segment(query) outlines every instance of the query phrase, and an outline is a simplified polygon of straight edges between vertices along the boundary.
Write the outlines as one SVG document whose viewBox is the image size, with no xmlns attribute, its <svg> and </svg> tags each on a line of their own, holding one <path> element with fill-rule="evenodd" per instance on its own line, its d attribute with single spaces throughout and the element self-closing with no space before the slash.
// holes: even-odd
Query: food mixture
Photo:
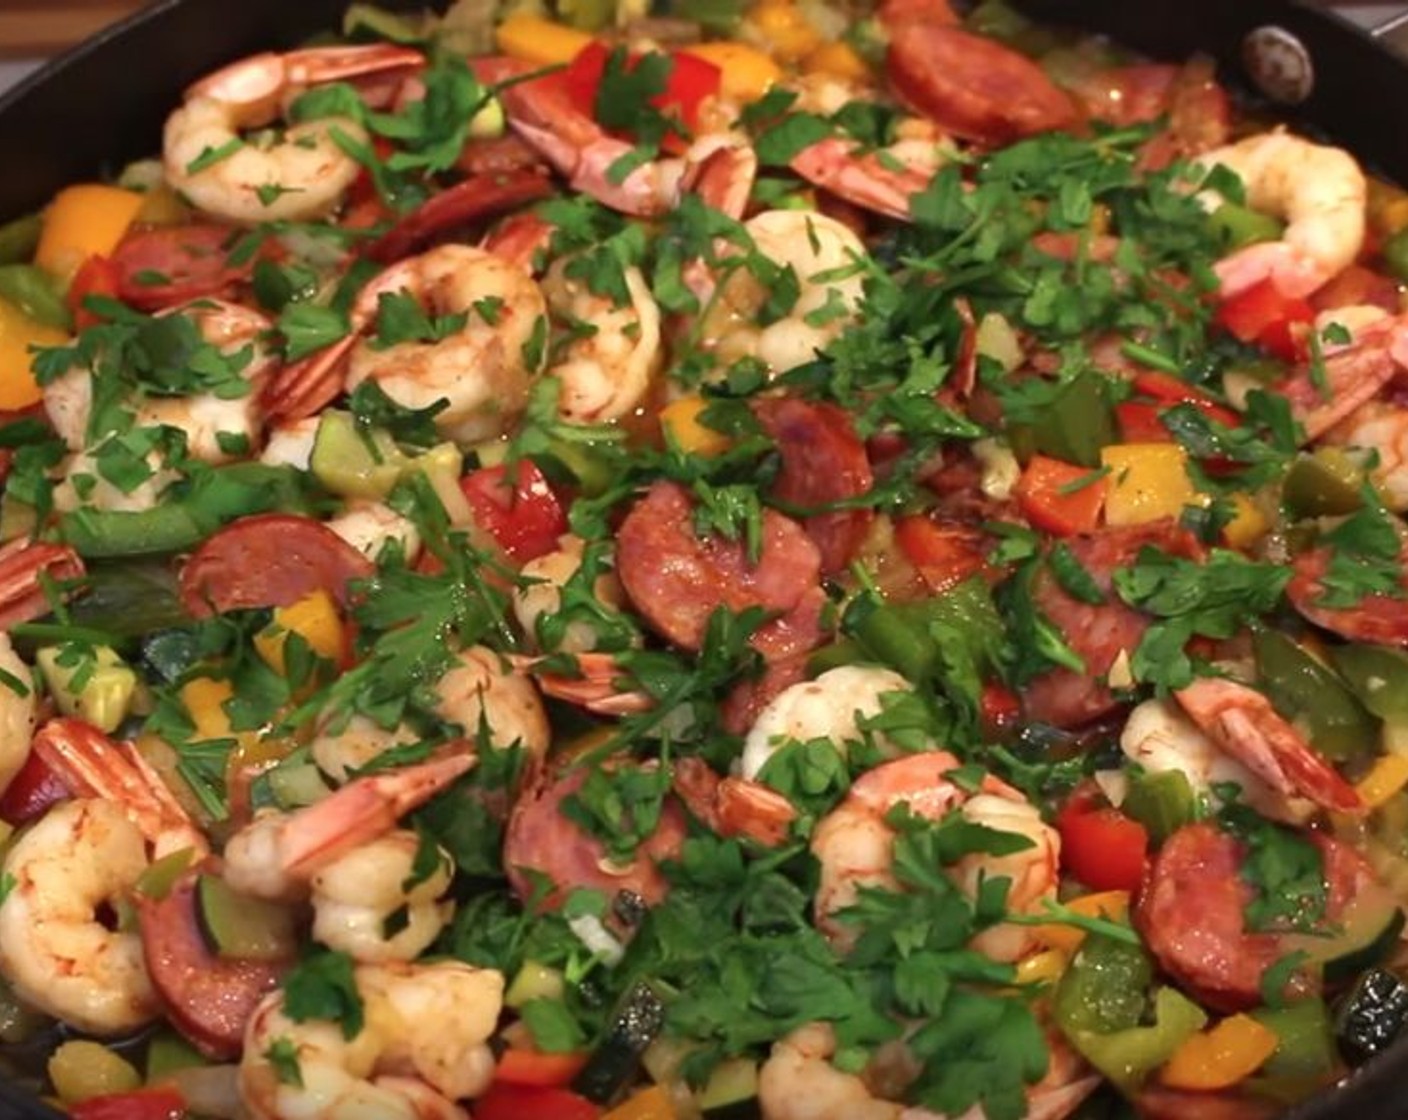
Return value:
<svg viewBox="0 0 1408 1120">
<path fill-rule="evenodd" d="M 1408 1017 L 1404 914 L 1408 893 L 1408 316 L 1408 198 L 1339 149 L 1251 114 L 1224 91 L 1210 61 L 1142 62 L 1104 41 L 1038 27 L 994 0 L 961 14 L 941 0 L 888 0 L 876 11 L 817 0 L 559 0 L 558 7 L 458 5 L 442 18 L 353 6 L 340 30 L 292 51 L 239 59 L 191 86 L 143 160 L 0 227 L 0 1064 L 78 1120 L 969 1120 L 1275 1117 L 1388 1047 Z"/>
</svg>

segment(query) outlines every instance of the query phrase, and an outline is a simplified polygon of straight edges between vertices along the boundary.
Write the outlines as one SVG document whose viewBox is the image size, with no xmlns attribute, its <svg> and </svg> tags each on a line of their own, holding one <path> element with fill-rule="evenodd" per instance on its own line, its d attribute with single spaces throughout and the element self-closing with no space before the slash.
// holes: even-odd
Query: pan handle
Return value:
<svg viewBox="0 0 1408 1120">
<path fill-rule="evenodd" d="M 1372 36 L 1402 54 L 1408 54 L 1408 9 L 1396 13 L 1369 29 Z"/>
</svg>

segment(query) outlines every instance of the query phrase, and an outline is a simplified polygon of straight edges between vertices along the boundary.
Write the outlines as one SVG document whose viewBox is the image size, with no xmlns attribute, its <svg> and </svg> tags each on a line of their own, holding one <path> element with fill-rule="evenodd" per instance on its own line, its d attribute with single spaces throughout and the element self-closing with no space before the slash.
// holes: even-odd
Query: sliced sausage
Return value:
<svg viewBox="0 0 1408 1120">
<path fill-rule="evenodd" d="M 669 887 L 657 865 L 660 860 L 677 857 L 688 830 L 682 808 L 671 798 L 665 799 L 657 829 L 638 849 L 630 865 L 620 866 L 608 861 L 604 844 L 562 813 L 562 801 L 580 789 L 590 770 L 585 766 L 547 777 L 520 797 L 510 816 L 505 839 L 504 862 L 511 887 L 525 903 L 534 898 L 536 889 L 535 874 L 545 876 L 554 888 L 537 902 L 542 911 L 560 907 L 574 888 L 599 889 L 611 897 L 621 891 L 632 891 L 650 906 L 662 901 Z"/>
<path fill-rule="evenodd" d="M 914 109 L 957 137 L 995 146 L 1044 132 L 1072 127 L 1080 120 L 1074 102 L 1034 61 L 995 41 L 951 26 L 933 22 L 911 22 L 892 29 L 886 69 L 896 93 Z"/>
<path fill-rule="evenodd" d="M 755 402 L 754 411 L 769 436 L 776 442 L 781 458 L 781 468 L 770 493 L 779 501 L 804 509 L 865 495 L 875 482 L 866 450 L 848 413 L 836 405 L 790 398 L 775 398 Z M 870 508 L 817 513 L 804 518 L 802 526 L 820 551 L 823 575 L 833 575 L 846 569 L 864 539 L 875 514 Z"/>
<path fill-rule="evenodd" d="M 194 552 L 181 570 L 179 582 L 182 605 L 194 618 L 240 609 L 287 606 L 320 589 L 344 605 L 349 601 L 351 581 L 369 576 L 376 570 L 370 560 L 326 526 L 309 518 L 283 514 L 264 514 L 239 519 L 215 533 Z"/>
<path fill-rule="evenodd" d="M 520 169 L 504 172 L 492 172 L 476 175 L 433 195 L 422 205 L 365 248 L 364 255 L 375 261 L 388 264 L 402 259 L 427 247 L 438 238 L 467 226 L 478 224 L 530 202 L 545 198 L 553 192 L 553 186 L 547 176 L 535 170 Z"/>
<path fill-rule="evenodd" d="M 1165 971 L 1206 1006 L 1232 1013 L 1261 1004 L 1261 983 L 1264 972 L 1288 951 L 1282 935 L 1272 932 L 1251 932 L 1246 929 L 1245 909 L 1255 892 L 1240 874 L 1245 853 L 1242 842 L 1208 822 L 1200 822 L 1178 829 L 1160 850 L 1152 864 L 1136 908 L 1135 921 L 1147 945 Z M 1372 882 L 1372 873 L 1350 846 L 1320 833 L 1309 837 L 1321 852 L 1327 889 L 1325 922 L 1334 923 L 1351 897 Z M 1313 994 L 1318 988 L 1317 974 L 1308 970 L 1295 973 L 1287 983 L 1290 994 Z"/>
<path fill-rule="evenodd" d="M 1333 554 L 1332 548 L 1322 547 L 1303 554 L 1293 562 L 1294 574 L 1287 587 L 1287 597 L 1298 612 L 1308 620 L 1349 640 L 1391 645 L 1408 645 L 1408 599 L 1378 594 L 1365 595 L 1357 604 L 1344 607 L 1326 607 L 1319 602 L 1324 592 L 1322 580 L 1328 570 Z M 1400 555 L 1400 566 L 1408 562 L 1408 548 Z M 1408 578 L 1403 583 L 1408 590 Z"/>
<path fill-rule="evenodd" d="M 224 226 L 204 223 L 142 230 L 127 235 L 113 253 L 112 262 L 116 272 L 118 298 L 133 306 L 150 312 L 200 298 L 227 294 L 231 288 L 251 278 L 255 256 L 231 263 L 232 245 L 241 232 Z"/>
<path fill-rule="evenodd" d="M 225 958 L 212 951 L 200 926 L 196 898 L 197 869 L 184 873 L 162 900 L 138 894 L 135 899 L 147 972 L 172 1024 L 204 1054 L 217 1061 L 234 1059 L 240 1055 L 245 1025 L 261 998 L 274 988 L 293 962 L 283 963 Z"/>
<path fill-rule="evenodd" d="M 1170 521 L 1109 530 L 1068 540 L 1069 549 L 1106 596 L 1103 604 L 1086 604 L 1069 595 L 1044 566 L 1033 581 L 1034 604 L 1060 632 L 1069 646 L 1085 662 L 1085 672 L 1056 667 L 1029 682 L 1024 695 L 1027 717 L 1062 728 L 1078 727 L 1115 709 L 1120 703 L 1102 681 L 1121 652 L 1134 653 L 1150 622 L 1147 616 L 1124 603 L 1113 590 L 1114 570 L 1134 564 L 1143 547 L 1152 547 L 1171 555 L 1200 559 L 1201 549 L 1193 535 Z"/>
<path fill-rule="evenodd" d="M 711 613 L 722 605 L 735 614 L 753 606 L 784 616 L 767 625 L 775 628 L 772 638 L 755 635 L 779 655 L 807 638 L 809 616 L 820 611 L 815 595 L 822 566 L 819 551 L 798 523 L 770 509 L 763 511 L 759 562 L 750 564 L 745 541 L 730 541 L 716 535 L 697 537 L 692 523 L 694 506 L 689 494 L 674 482 L 658 481 L 623 520 L 617 539 L 617 573 L 631 601 L 655 630 L 677 646 L 694 652 L 701 648 Z"/>
</svg>

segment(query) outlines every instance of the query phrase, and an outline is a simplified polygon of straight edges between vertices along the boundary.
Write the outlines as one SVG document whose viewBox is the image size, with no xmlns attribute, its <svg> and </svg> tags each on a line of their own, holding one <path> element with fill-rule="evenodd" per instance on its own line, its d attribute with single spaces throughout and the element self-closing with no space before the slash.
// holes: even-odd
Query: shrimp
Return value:
<svg viewBox="0 0 1408 1120">
<path fill-rule="evenodd" d="M 510 662 L 517 668 L 532 675 L 545 695 L 566 701 L 603 716 L 618 717 L 643 713 L 654 707 L 655 699 L 642 690 L 623 690 L 618 683 L 626 674 L 615 654 L 586 652 L 574 655 L 576 675 L 543 670 L 544 665 L 552 666 L 552 659 L 510 655 Z"/>
<path fill-rule="evenodd" d="M 533 343 L 547 308 L 540 287 L 521 269 L 479 248 L 447 243 L 387 268 L 366 287 L 354 308 L 354 324 L 366 331 L 376 322 L 381 298 L 405 293 L 424 305 L 432 316 L 464 316 L 463 324 L 436 341 L 402 341 L 384 347 L 373 338 L 359 338 L 351 345 L 346 374 L 347 390 L 371 379 L 395 402 L 407 408 L 425 408 L 445 402 L 434 421 L 443 436 L 468 445 L 503 434 L 526 406 L 530 379 L 540 369 L 545 347 Z"/>
<path fill-rule="evenodd" d="M 124 900 L 148 865 L 146 838 L 119 805 L 104 800 L 78 799 L 56 805 L 10 846 L 0 871 L 11 886 L 0 903 L 0 971 L 21 999 L 85 1032 L 103 1036 L 125 1035 L 156 1018 L 160 1006 L 143 963 L 142 941 L 136 932 L 110 928 L 102 916 Z"/>
<path fill-rule="evenodd" d="M 1223 259 L 1214 267 L 1226 300 L 1269 278 L 1283 295 L 1296 298 L 1310 294 L 1354 261 L 1365 243 L 1367 182 L 1358 164 L 1347 151 L 1315 143 L 1277 128 L 1200 155 L 1195 163 L 1206 170 L 1221 166 L 1237 174 L 1244 184 L 1248 207 L 1286 219 L 1287 225 L 1281 240 L 1250 245 Z M 1214 191 L 1200 196 L 1210 209 L 1223 203 Z"/>
<path fill-rule="evenodd" d="M 1224 678 L 1203 678 L 1174 693 L 1180 705 L 1206 734 L 1277 793 L 1305 797 L 1327 810 L 1350 813 L 1366 811 L 1366 806 L 1355 788 L 1308 746 L 1301 734 L 1276 712 L 1269 699 L 1255 690 Z"/>
<path fill-rule="evenodd" d="M 1171 700 L 1152 699 L 1141 703 L 1131 711 L 1120 735 L 1120 746 L 1125 755 L 1149 773 L 1182 772 L 1195 795 L 1217 802 L 1217 787 L 1224 784 L 1237 786 L 1243 800 L 1263 816 L 1297 824 L 1302 823 L 1314 813 L 1314 804 L 1302 797 L 1284 795 L 1270 786 L 1202 731 Z"/>
<path fill-rule="evenodd" d="M 37 702 L 33 672 L 14 649 L 8 633 L 0 628 L 0 795 L 6 789 L 27 760 L 36 724 Z"/>
<path fill-rule="evenodd" d="M 722 837 L 742 836 L 768 847 L 778 846 L 787 839 L 798 812 L 783 795 L 759 782 L 737 777 L 720 777 L 703 760 L 696 757 L 686 757 L 675 762 L 672 777 L 673 787 L 692 814 Z"/>
<path fill-rule="evenodd" d="M 425 60 L 420 52 L 387 44 L 304 50 L 284 54 L 264 53 L 231 64 L 189 87 L 182 105 L 167 119 L 162 147 L 166 181 L 202 212 L 242 226 L 275 221 L 307 221 L 327 217 L 341 204 L 344 194 L 361 172 L 361 164 L 343 147 L 367 143 L 367 135 L 360 123 L 339 115 L 291 125 L 273 142 L 261 143 L 245 134 L 278 122 L 286 102 L 311 85 L 356 77 L 420 68 Z"/>
<path fill-rule="evenodd" d="M 415 524 L 383 503 L 374 501 L 349 501 L 343 512 L 327 521 L 326 526 L 368 558 L 375 561 L 386 547 L 394 542 L 407 563 L 413 563 L 420 554 L 422 542 Z"/>
<path fill-rule="evenodd" d="M 913 686 L 900 674 L 879 666 L 842 666 L 823 673 L 814 680 L 794 684 L 777 695 L 762 709 L 744 741 L 739 772 L 744 779 L 756 779 L 770 758 L 786 743 L 825 739 L 844 754 L 847 744 L 862 742 L 866 737 L 859 724 L 882 713 L 885 696 L 913 692 Z M 897 747 L 882 735 L 875 737 L 883 753 L 890 758 L 900 753 Z"/>
<path fill-rule="evenodd" d="M 1374 452 L 1371 476 L 1378 494 L 1388 508 L 1400 514 L 1408 510 L 1408 411 L 1398 405 L 1371 399 L 1361 405 L 1324 435 L 1323 443 Z"/>
<path fill-rule="evenodd" d="M 14 625 L 33 620 L 49 613 L 52 609 L 48 589 L 54 587 L 64 590 L 67 583 L 80 580 L 85 573 L 83 562 L 71 547 L 46 543 L 33 543 L 21 537 L 0 547 L 0 631 L 7 630 Z"/>
<path fill-rule="evenodd" d="M 443 898 L 449 888 L 454 870 L 448 855 L 439 849 L 435 869 L 420 877 L 415 868 L 421 838 L 411 830 L 397 830 L 372 840 L 320 867 L 310 881 L 314 918 L 312 937 L 332 949 L 344 952 L 358 962 L 377 963 L 392 960 L 412 961 L 432 943 L 454 914 L 454 902 Z M 394 914 L 399 920 L 393 925 L 390 920 Z"/>
<path fill-rule="evenodd" d="M 757 252 L 784 270 L 791 270 L 798 284 L 798 298 L 784 316 L 764 326 L 758 322 L 758 311 L 772 293 L 746 266 L 731 270 L 708 302 L 701 326 L 702 344 L 712 349 L 722 366 L 746 357 L 758 358 L 776 375 L 810 361 L 854 322 L 862 297 L 866 249 L 857 235 L 842 223 L 819 213 L 769 209 L 751 218 L 744 227 Z"/>
<path fill-rule="evenodd" d="M 396 963 L 356 965 L 353 976 L 366 1021 L 349 1039 L 346 1023 L 289 1017 L 283 992 L 273 992 L 259 1004 L 247 1026 L 239 1074 L 240 1096 L 256 1120 L 330 1120 L 358 1116 L 389 1120 L 465 1120 L 466 1114 L 453 1102 L 482 1094 L 492 1079 L 495 1060 L 488 1044 L 502 1009 L 503 974 L 450 960 L 419 964 Z M 298 1077 L 290 1077 L 284 1062 L 275 1065 L 274 1055 L 283 1055 L 297 1065 Z"/>
<path fill-rule="evenodd" d="M 571 258 L 554 261 L 541 283 L 553 320 L 566 327 L 569 339 L 564 352 L 549 371 L 563 386 L 558 411 L 570 423 L 588 424 L 619 419 L 635 410 L 646 394 L 665 357 L 661 345 L 660 311 L 639 268 L 632 265 L 621 270 L 628 298 L 623 302 L 594 292 L 584 279 L 571 275 Z"/>
<path fill-rule="evenodd" d="M 457 754 L 397 770 L 358 777 L 321 801 L 290 813 L 264 812 L 230 838 L 224 852 L 226 882 L 237 892 L 274 901 L 293 901 L 306 897 L 312 877 L 353 850 L 392 831 L 400 817 L 428 800 L 476 764 L 473 755 Z"/>
<path fill-rule="evenodd" d="M 735 217 L 740 216 L 751 188 L 757 161 L 744 137 L 729 133 L 706 133 L 694 139 L 682 157 L 653 159 L 636 165 L 622 178 L 612 172 L 619 162 L 634 155 L 633 143 L 610 134 L 573 100 L 565 84 L 551 79 L 521 80 L 533 70 L 529 64 L 506 58 L 476 60 L 474 67 L 481 81 L 500 86 L 500 96 L 510 124 L 516 133 L 577 190 L 618 211 L 638 217 L 655 217 L 674 209 L 682 195 L 692 190 L 710 204 Z"/>
<path fill-rule="evenodd" d="M 895 887 L 891 866 L 895 833 L 884 817 L 897 804 L 905 803 L 913 813 L 934 821 L 955 810 L 974 823 L 1028 838 L 1031 845 L 1003 857 L 978 852 L 964 856 L 947 871 L 960 887 L 973 894 L 981 878 L 1009 877 L 1008 909 L 1016 913 L 1037 913 L 1055 893 L 1060 845 L 1058 834 L 1043 823 L 1038 810 L 1013 788 L 991 776 L 984 777 L 979 793 L 968 795 L 944 775 L 960 765 L 957 759 L 946 751 L 930 751 L 883 763 L 859 777 L 842 802 L 817 825 L 810 848 L 822 866 L 814 908 L 817 925 L 832 943 L 844 952 L 854 944 L 859 932 L 840 917 L 858 899 L 862 887 Z M 996 961 L 1019 961 L 1036 942 L 1027 927 L 999 924 L 973 938 L 973 947 Z"/>
<path fill-rule="evenodd" d="M 862 1076 L 841 1071 L 830 1062 L 838 1047 L 834 1030 L 829 1023 L 817 1022 L 803 1026 L 776 1042 L 759 1072 L 759 1102 L 764 1120 L 894 1120 L 946 1120 L 942 1115 L 920 1108 L 878 1098 Z M 1072 1113 L 1100 1084 L 1099 1076 L 1081 1076 L 1084 1066 L 1068 1047 L 1053 1035 L 1049 1036 L 1050 1061 L 1045 1075 L 1027 1090 L 1027 1120 L 1061 1120 Z M 985 1120 L 982 1106 L 975 1106 L 953 1120 Z"/>
<path fill-rule="evenodd" d="M 1408 368 L 1408 316 L 1382 315 L 1368 321 L 1362 321 L 1346 344 L 1325 345 L 1323 366 L 1310 362 L 1302 363 L 1274 387 L 1273 391 L 1286 398 L 1308 441 L 1321 437 L 1376 397 L 1382 389 Z"/>
<path fill-rule="evenodd" d="M 603 635 L 593 619 L 575 618 L 562 627 L 552 620 L 561 611 L 563 589 L 581 569 L 586 556 L 586 543 L 576 535 L 569 534 L 560 538 L 556 549 L 526 563 L 520 573 L 522 581 L 513 592 L 513 610 L 518 623 L 535 647 L 545 652 L 585 653 L 596 649 Z M 625 620 L 620 612 L 624 604 L 624 592 L 613 570 L 605 567 L 592 581 L 590 610 L 609 626 Z"/>
</svg>

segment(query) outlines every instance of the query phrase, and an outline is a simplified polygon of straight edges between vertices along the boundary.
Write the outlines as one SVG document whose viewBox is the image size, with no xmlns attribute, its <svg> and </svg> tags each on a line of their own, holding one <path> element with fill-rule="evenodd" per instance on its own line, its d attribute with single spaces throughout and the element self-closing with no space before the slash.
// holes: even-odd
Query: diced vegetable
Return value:
<svg viewBox="0 0 1408 1120">
<path fill-rule="evenodd" d="M 72 320 L 69 310 L 48 273 L 35 266 L 22 264 L 0 265 L 0 297 L 17 307 L 33 321 L 43 326 L 66 332 L 72 327 Z"/>
<path fill-rule="evenodd" d="M 1277 1043 L 1275 1053 L 1262 1065 L 1262 1072 L 1270 1078 L 1321 1079 L 1332 1073 L 1336 1064 L 1330 1015 L 1324 1001 L 1317 998 L 1307 998 L 1280 1009 L 1259 1009 L 1251 1013 L 1252 1017 L 1276 1033 Z"/>
<path fill-rule="evenodd" d="M 1386 240 L 1381 247 L 1381 257 L 1386 268 L 1397 280 L 1408 282 L 1408 227 L 1401 229 Z"/>
<path fill-rule="evenodd" d="M 1147 953 L 1140 947 L 1099 935 L 1086 937 L 1058 985 L 1053 1000 L 1053 1011 L 1063 1030 L 1106 1034 L 1137 1026 L 1147 1006 L 1147 991 L 1153 976 L 1152 965 Z"/>
<path fill-rule="evenodd" d="M 1066 909 L 1076 915 L 1104 919 L 1127 924 L 1131 893 L 1127 891 L 1118 890 L 1098 892 L 1073 898 L 1064 903 Z M 1084 930 L 1068 924 L 1053 922 L 1036 927 L 1038 936 L 1045 945 L 1073 955 L 1088 936 Z"/>
<path fill-rule="evenodd" d="M 841 39 L 820 45 L 805 58 L 803 69 L 807 74 L 819 74 L 859 82 L 866 80 L 870 75 L 870 69 L 867 63 L 850 44 Z"/>
<path fill-rule="evenodd" d="M 724 97 L 741 104 L 747 104 L 760 99 L 782 76 L 782 70 L 771 57 L 754 46 L 737 41 L 713 41 L 684 48 L 684 53 L 700 58 L 718 68 L 721 76 L 720 91 Z"/>
<path fill-rule="evenodd" d="M 1317 752 L 1332 760 L 1341 761 L 1364 756 L 1375 749 L 1378 739 L 1378 725 L 1339 676 L 1278 630 L 1263 626 L 1256 631 L 1253 642 L 1258 668 L 1258 680 L 1278 710 L 1304 731 Z"/>
<path fill-rule="evenodd" d="M 87 258 L 96 255 L 107 256 L 111 254 L 131 225 L 144 201 L 140 193 L 100 184 L 81 184 L 59 191 L 44 214 L 42 232 L 34 257 L 35 263 L 55 275 L 68 280 Z"/>
<path fill-rule="evenodd" d="M 105 1045 L 90 1040 L 71 1040 L 59 1046 L 48 1060 L 47 1073 L 56 1093 L 65 1103 L 70 1104 L 105 1095 L 129 1092 L 141 1086 L 141 1076 L 133 1066 Z"/>
<path fill-rule="evenodd" d="M 1119 810 L 1108 806 L 1085 805 L 1078 796 L 1071 799 L 1057 816 L 1056 825 L 1062 840 L 1061 857 L 1063 869 L 1088 886 L 1097 890 L 1136 890 L 1142 880 L 1148 847 L 1148 833 L 1143 825 Z"/>
<path fill-rule="evenodd" d="M 254 646 L 268 665 L 281 675 L 286 673 L 284 650 L 289 633 L 296 634 L 306 642 L 314 654 L 326 660 L 340 662 L 345 654 L 346 636 L 341 616 L 332 596 L 324 589 L 317 589 L 287 607 L 275 608 L 271 626 L 254 637 Z"/>
<path fill-rule="evenodd" d="M 197 879 L 197 897 L 202 925 L 213 948 L 223 957 L 269 961 L 290 960 L 296 957 L 299 939 L 293 912 L 286 906 L 236 893 L 220 876 L 202 873 Z"/>
<path fill-rule="evenodd" d="M 1216 321 L 1239 341 L 1258 344 L 1266 351 L 1285 361 L 1295 361 L 1301 357 L 1305 347 L 1302 335 L 1305 325 L 1314 321 L 1314 311 L 1306 300 L 1283 296 L 1272 280 L 1267 279 L 1220 304 L 1216 316 Z"/>
<path fill-rule="evenodd" d="M 618 1008 L 604 1037 L 584 1068 L 572 1082 L 572 1088 L 590 1101 L 601 1103 L 611 1102 L 631 1081 L 638 1071 L 641 1056 L 663 1029 L 665 1009 L 660 997 L 647 982 L 638 981 Z"/>
<path fill-rule="evenodd" d="M 66 332 L 42 324 L 30 317 L 8 300 L 0 299 L 0 411 L 14 411 L 30 407 L 41 400 L 42 394 L 32 372 L 30 346 L 53 347 L 67 343 Z"/>
<path fill-rule="evenodd" d="M 354 498 L 379 499 L 388 495 L 402 475 L 407 460 L 388 434 L 378 431 L 359 432 L 350 414 L 329 409 L 321 415 L 308 467 L 318 480 L 333 493 Z"/>
<path fill-rule="evenodd" d="M 696 1098 L 706 1120 L 732 1120 L 736 1117 L 755 1116 L 758 1112 L 758 1064 L 751 1059 L 737 1058 L 722 1062 L 714 1068 L 707 1082 Z"/>
<path fill-rule="evenodd" d="M 163 1031 L 154 1035 L 148 1043 L 146 1051 L 146 1082 L 159 1083 L 177 1070 L 201 1067 L 209 1063 L 184 1037 L 169 1031 Z"/>
<path fill-rule="evenodd" d="M 1097 526 L 1106 498 L 1106 486 L 1103 478 L 1091 470 L 1036 454 L 1029 461 L 1013 492 L 1023 513 L 1034 526 L 1060 536 L 1092 532 Z"/>
<path fill-rule="evenodd" d="M 70 1120 L 186 1120 L 187 1114 L 184 1098 L 176 1089 L 162 1087 L 144 1089 L 90 1098 L 69 1108 Z"/>
<path fill-rule="evenodd" d="M 1316 947 L 1313 956 L 1324 958 L 1323 975 L 1326 983 L 1332 985 L 1347 982 L 1359 973 L 1384 961 L 1391 955 L 1404 928 L 1405 915 L 1394 899 L 1384 887 L 1374 884 L 1357 893 L 1349 902 L 1347 911 L 1341 916 L 1337 930 L 1328 943 Z"/>
<path fill-rule="evenodd" d="M 1188 472 L 1188 456 L 1185 448 L 1173 443 L 1135 443 L 1104 447 L 1100 460 L 1109 473 L 1105 510 L 1106 522 L 1112 526 L 1136 525 L 1167 518 L 1178 518 L 1186 506 L 1202 504 L 1206 501 L 1195 488 Z"/>
<path fill-rule="evenodd" d="M 531 1000 L 540 999 L 561 1000 L 565 989 L 565 979 L 562 971 L 532 960 L 526 960 L 504 994 L 505 1006 L 516 1009 Z"/>
<path fill-rule="evenodd" d="M 474 1101 L 474 1120 L 548 1120 L 595 1120 L 602 1113 L 597 1105 L 578 1094 L 563 1089 L 516 1085 L 497 1081 L 492 1083 L 488 1091 Z"/>
<path fill-rule="evenodd" d="M 166 897 L 184 872 L 189 868 L 195 855 L 192 848 L 184 848 L 163 856 L 149 865 L 136 882 L 135 888 L 138 893 L 154 900 L 160 900 Z"/>
<path fill-rule="evenodd" d="M 311 762 L 277 765 L 264 775 L 271 793 L 281 809 L 290 810 L 313 804 L 327 796 L 331 791 L 319 768 Z"/>
<path fill-rule="evenodd" d="M 1222 244 L 1224 251 L 1229 252 L 1260 242 L 1280 240 L 1285 225 L 1273 217 L 1234 203 L 1226 202 L 1209 216 L 1209 222 Z"/>
<path fill-rule="evenodd" d="M 784 64 L 797 62 L 804 58 L 820 45 L 821 37 L 793 0 L 761 0 L 749 13 L 745 21 L 748 35 L 766 46 L 775 58 Z"/>
<path fill-rule="evenodd" d="M 1194 793 L 1187 777 L 1182 771 L 1173 770 L 1160 772 L 1145 772 L 1131 776 L 1127 794 L 1121 806 L 1122 811 L 1145 827 L 1155 844 L 1160 844 L 1179 828 L 1195 819 L 1197 807 Z"/>
<path fill-rule="evenodd" d="M 591 36 L 584 32 L 553 21 L 529 15 L 513 15 L 503 21 L 495 31 L 495 39 L 499 50 L 513 58 L 543 66 L 568 63 L 584 48 L 592 42 Z"/>
<path fill-rule="evenodd" d="M 660 417 L 661 427 L 671 441 L 683 451 L 708 458 L 721 454 L 732 445 L 728 436 L 701 423 L 698 416 L 708 407 L 709 402 L 697 395 L 689 395 L 676 400 L 662 410 Z"/>
<path fill-rule="evenodd" d="M 1159 1079 L 1172 1087 L 1192 1090 L 1209 1091 L 1227 1088 L 1250 1076 L 1270 1058 L 1277 1048 L 1278 1038 L 1274 1031 L 1251 1016 L 1240 1014 L 1224 1019 L 1208 1031 L 1193 1035 L 1182 1043 L 1161 1070 Z"/>
<path fill-rule="evenodd" d="M 1408 1021 L 1408 986 L 1391 972 L 1381 968 L 1373 968 L 1362 974 L 1335 1009 L 1334 1029 L 1340 1052 L 1351 1065 L 1359 1065 L 1386 1049 L 1399 1037 Z"/>
<path fill-rule="evenodd" d="M 1196 1004 L 1173 988 L 1161 987 L 1154 994 L 1154 1023 L 1150 1026 L 1137 1026 L 1104 1035 L 1089 1031 L 1074 1031 L 1068 1037 L 1090 1064 L 1127 1092 L 1133 1092 L 1146 1077 L 1170 1058 L 1186 1040 L 1202 1028 L 1207 1020 L 1206 1013 Z"/>
<path fill-rule="evenodd" d="M 1335 668 L 1365 708 L 1387 722 L 1397 724 L 1408 722 L 1408 653 L 1381 645 L 1356 643 L 1330 648 L 1329 656 Z"/>
<path fill-rule="evenodd" d="M 1392 754 L 1377 759 L 1367 774 L 1356 783 L 1356 789 L 1365 805 L 1371 809 L 1378 808 L 1401 791 L 1408 783 L 1408 755 Z"/>
<path fill-rule="evenodd" d="M 1287 510 L 1295 517 L 1343 516 L 1354 512 L 1363 504 L 1364 470 L 1339 447 L 1318 448 L 1313 454 L 1299 456 L 1288 470 L 1282 484 L 1282 501 Z"/>
<path fill-rule="evenodd" d="M 566 515 L 558 498 L 536 465 L 525 459 L 518 462 L 512 484 L 508 482 L 508 468 L 504 466 L 483 468 L 468 475 L 461 481 L 461 488 L 473 511 L 475 521 L 495 538 L 508 554 L 522 564 L 553 550 L 559 537 L 567 531 Z"/>
<path fill-rule="evenodd" d="M 104 732 L 114 732 L 127 715 L 138 686 L 136 673 L 110 647 L 99 646 L 78 651 L 55 646 L 39 649 L 36 659 L 50 693 L 63 714 L 81 717 Z"/>
</svg>

